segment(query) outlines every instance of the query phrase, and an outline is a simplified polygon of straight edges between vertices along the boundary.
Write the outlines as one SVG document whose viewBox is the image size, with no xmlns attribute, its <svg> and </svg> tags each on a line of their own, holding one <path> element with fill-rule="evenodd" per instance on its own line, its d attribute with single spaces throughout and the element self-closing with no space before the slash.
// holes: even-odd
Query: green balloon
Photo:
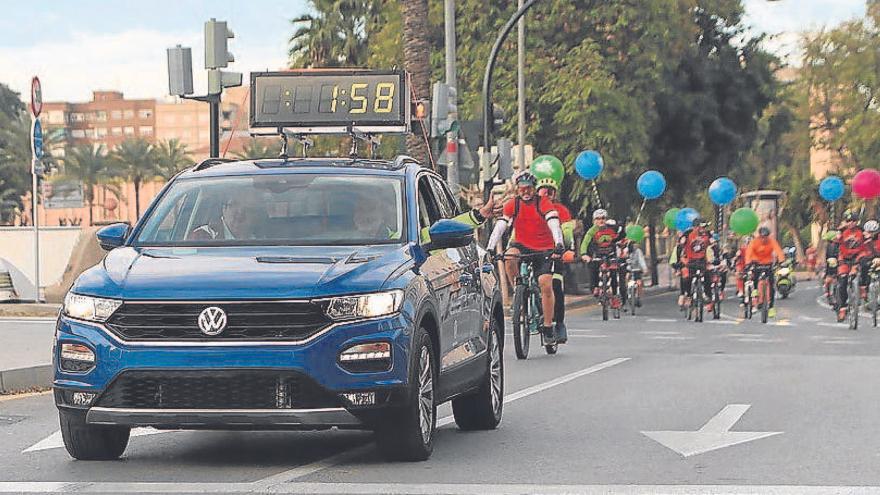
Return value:
<svg viewBox="0 0 880 495">
<path fill-rule="evenodd" d="M 680 210 L 679 208 L 671 208 L 665 213 L 663 221 L 666 226 L 670 229 L 676 229 L 676 222 L 677 216 Z"/>
<path fill-rule="evenodd" d="M 539 180 L 549 178 L 554 180 L 558 186 L 561 184 L 565 173 L 564 167 L 561 161 L 553 155 L 541 155 L 533 160 L 530 167 L 531 173 Z"/>
<path fill-rule="evenodd" d="M 637 243 L 641 242 L 644 239 L 645 235 L 644 227 L 640 225 L 631 224 L 626 227 L 626 235 L 627 239 Z"/>
<path fill-rule="evenodd" d="M 759 222 L 759 218 L 756 212 L 752 208 L 743 207 L 734 211 L 730 218 L 729 222 L 731 230 L 740 235 L 747 235 L 752 233 L 757 229 Z"/>
</svg>

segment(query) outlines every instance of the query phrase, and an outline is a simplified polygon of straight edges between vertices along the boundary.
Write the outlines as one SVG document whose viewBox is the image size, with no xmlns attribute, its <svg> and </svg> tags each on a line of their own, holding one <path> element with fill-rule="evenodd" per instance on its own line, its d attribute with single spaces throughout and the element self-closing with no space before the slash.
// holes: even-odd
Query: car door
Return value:
<svg viewBox="0 0 880 495">
<path fill-rule="evenodd" d="M 470 245 L 456 249 L 451 255 L 458 264 L 461 271 L 457 286 L 451 294 L 454 303 L 453 308 L 456 313 L 455 317 L 458 324 L 454 337 L 453 347 L 457 358 L 466 359 L 475 355 L 485 348 L 485 344 L 482 340 L 483 332 L 481 332 L 483 323 L 479 269 L 480 269 L 478 255 L 475 242 Z M 444 218 L 454 218 L 459 212 L 459 208 L 447 186 L 439 177 L 432 176 L 431 180 L 435 194 L 443 211 Z"/>
<path fill-rule="evenodd" d="M 459 296 L 458 291 L 453 297 L 453 291 L 457 291 L 461 269 L 459 263 L 453 259 L 457 250 L 442 249 L 428 251 L 428 258 L 420 269 L 424 275 L 437 300 L 437 314 L 440 334 L 440 347 L 439 352 L 441 367 L 441 371 L 448 365 L 449 357 L 454 348 L 455 336 L 460 323 L 456 321 L 457 311 L 453 307 L 461 303 L 456 300 Z M 430 174 L 425 173 L 419 176 L 417 182 L 417 189 L 419 216 L 419 227 L 420 231 L 428 228 L 443 217 L 443 211 L 435 195 Z"/>
</svg>

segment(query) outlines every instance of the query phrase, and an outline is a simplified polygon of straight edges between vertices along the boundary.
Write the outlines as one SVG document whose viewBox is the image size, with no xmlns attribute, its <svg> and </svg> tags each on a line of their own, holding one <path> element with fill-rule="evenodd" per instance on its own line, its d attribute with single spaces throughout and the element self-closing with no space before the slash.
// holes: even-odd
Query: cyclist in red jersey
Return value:
<svg viewBox="0 0 880 495">
<path fill-rule="evenodd" d="M 690 296 L 692 289 L 693 276 L 698 268 L 702 270 L 704 275 L 703 283 L 704 299 L 711 291 L 711 279 L 708 274 L 707 269 L 707 262 L 713 262 L 714 258 L 712 250 L 710 249 L 711 239 L 711 235 L 708 230 L 708 223 L 698 217 L 693 222 L 693 227 L 689 233 L 683 249 L 686 260 L 688 271 L 688 275 L 684 278 L 685 300 L 686 306 L 690 304 Z M 708 311 L 712 311 L 712 303 L 708 303 Z"/>
<path fill-rule="evenodd" d="M 508 227 L 512 225 L 516 233 L 516 240 L 508 249 L 506 254 L 515 256 L 521 254 L 527 255 L 553 251 L 552 259 L 536 258 L 531 261 L 540 286 L 544 323 L 542 329 L 546 341 L 555 342 L 553 323 L 555 300 L 552 285 L 553 275 L 561 270 L 560 258 L 564 250 L 563 238 L 558 211 L 551 200 L 544 196 L 538 196 L 536 191 L 537 181 L 534 175 L 529 172 L 523 172 L 516 178 L 517 196 L 504 204 L 502 217 L 498 220 L 487 244 L 487 250 L 492 254 Z M 515 259 L 508 259 L 504 267 L 510 281 L 514 281 L 519 275 L 519 262 Z"/>
<path fill-rule="evenodd" d="M 855 271 L 857 266 L 865 251 L 864 236 L 857 223 L 858 215 L 851 211 L 845 211 L 844 216 L 844 227 L 834 242 L 839 247 L 838 264 L 838 271 L 840 302 L 840 307 L 838 311 L 838 320 L 843 321 L 846 317 L 847 312 L 848 290 L 849 274 Z"/>
</svg>

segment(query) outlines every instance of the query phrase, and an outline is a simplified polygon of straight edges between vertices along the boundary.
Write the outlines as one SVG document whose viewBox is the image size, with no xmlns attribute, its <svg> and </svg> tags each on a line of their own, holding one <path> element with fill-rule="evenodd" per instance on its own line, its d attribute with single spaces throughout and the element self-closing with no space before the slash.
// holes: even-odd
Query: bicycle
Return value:
<svg viewBox="0 0 880 495">
<path fill-rule="evenodd" d="M 641 274 L 641 270 L 635 270 L 629 269 L 629 273 L 630 275 L 627 282 L 628 303 L 631 316 L 636 314 L 636 308 L 641 306 L 642 281 L 640 277 L 634 276 L 637 274 Z"/>
<path fill-rule="evenodd" d="M 720 267 L 710 271 L 711 282 L 710 301 L 712 305 L 712 314 L 714 320 L 719 320 L 721 316 L 722 292 Z"/>
<path fill-rule="evenodd" d="M 758 277 L 755 291 L 753 295 L 756 300 L 753 305 L 758 307 L 761 313 L 761 322 L 765 324 L 768 322 L 771 299 L 770 294 L 770 286 L 769 275 L 773 269 L 773 264 L 769 265 L 758 265 L 753 271 L 758 273 Z"/>
<path fill-rule="evenodd" d="M 692 269 L 691 284 L 691 290 L 690 303 L 687 314 L 687 320 L 693 319 L 694 322 L 703 322 L 704 310 L 704 281 L 705 283 L 704 267 L 697 266 Z"/>
<path fill-rule="evenodd" d="M 613 317 L 620 320 L 620 300 L 612 282 L 612 277 L 617 277 L 619 268 L 617 260 L 613 257 L 605 257 L 599 261 L 599 300 L 602 310 L 602 315 L 603 321 L 609 320 L 609 308 L 613 313 Z"/>
<path fill-rule="evenodd" d="M 541 298 L 541 291 L 532 267 L 531 261 L 542 258 L 546 259 L 550 257 L 549 253 L 535 253 L 526 255 L 504 255 L 501 259 L 520 259 L 520 275 L 517 279 L 515 285 L 512 306 L 512 320 L 515 354 L 518 359 L 527 359 L 529 352 L 531 335 L 539 334 L 546 353 L 552 355 L 558 352 L 558 343 L 548 343 L 541 331 L 543 323 L 543 308 Z"/>
<path fill-rule="evenodd" d="M 858 263 L 854 263 L 852 270 L 850 271 L 848 283 L 848 302 L 847 306 L 849 329 L 854 330 L 858 330 L 860 304 L 861 302 L 861 297 L 859 285 L 859 267 Z"/>
<path fill-rule="evenodd" d="M 753 270 L 747 266 L 740 275 L 743 279 L 743 291 L 742 298 L 744 319 L 752 319 L 754 307 L 753 304 L 753 293 L 755 290 L 754 278 Z"/>
<path fill-rule="evenodd" d="M 872 323 L 873 327 L 878 327 L 878 310 L 880 310 L 880 258 L 875 258 L 872 262 L 869 268 L 868 302 L 868 310 L 871 311 L 872 317 Z"/>
</svg>

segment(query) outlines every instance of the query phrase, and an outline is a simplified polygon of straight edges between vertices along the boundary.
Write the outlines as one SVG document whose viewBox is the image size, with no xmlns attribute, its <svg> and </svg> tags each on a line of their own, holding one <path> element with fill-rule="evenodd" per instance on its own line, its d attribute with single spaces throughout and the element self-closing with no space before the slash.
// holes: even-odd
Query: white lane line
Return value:
<svg viewBox="0 0 880 495">
<path fill-rule="evenodd" d="M 0 317 L 0 324 L 4 323 L 27 324 L 39 324 L 44 325 L 47 323 L 55 323 L 58 319 L 54 317 Z"/>
<path fill-rule="evenodd" d="M 744 337 L 735 339 L 736 341 L 746 343 L 775 343 L 784 342 L 786 339 L 776 338 L 749 337 Z"/>
<path fill-rule="evenodd" d="M 676 341 L 685 340 L 693 340 L 695 337 L 675 335 L 657 335 L 648 337 L 649 339 L 654 340 L 678 340 Z"/>
<path fill-rule="evenodd" d="M 682 332 L 674 331 L 641 331 L 638 333 L 645 335 L 680 335 L 681 333 Z"/>
<path fill-rule="evenodd" d="M 664 323 L 674 323 L 678 321 L 679 320 L 674 319 L 654 318 L 650 318 L 646 319 L 647 322 Z"/>
<path fill-rule="evenodd" d="M 726 334 L 722 336 L 729 337 L 761 337 L 765 336 L 765 334 L 759 333 L 729 333 L 731 334 Z"/>
<path fill-rule="evenodd" d="M 608 336 L 609 335 L 601 334 L 571 334 L 570 333 L 569 338 L 585 338 L 590 339 L 588 338 L 598 339 L 607 338 Z"/>
<path fill-rule="evenodd" d="M 864 343 L 864 341 L 858 340 L 826 340 L 820 342 L 824 344 L 839 345 L 860 345 Z"/>
<path fill-rule="evenodd" d="M 738 325 L 739 323 L 735 321 L 723 320 L 709 320 L 705 322 L 707 323 L 719 325 Z"/>
<path fill-rule="evenodd" d="M 797 317 L 801 320 L 811 322 L 816 322 L 821 321 L 821 318 L 815 317 L 801 316 Z"/>
<path fill-rule="evenodd" d="M 344 462 L 351 458 L 366 453 L 373 445 L 365 445 L 352 450 L 343 452 L 318 461 L 291 469 L 254 482 L 253 484 L 264 489 L 271 487 L 272 491 L 286 483 Z M 505 404 L 527 397 L 587 375 L 603 370 L 630 360 L 630 357 L 612 359 L 578 371 L 564 375 L 555 379 L 532 386 L 505 396 L 503 400 Z M 454 416 L 450 415 L 437 419 L 437 429 L 454 422 Z"/>
<path fill-rule="evenodd" d="M 848 324 L 844 323 L 837 323 L 823 322 L 819 322 L 815 325 L 826 327 L 839 328 L 847 328 L 848 330 Z"/>
<path fill-rule="evenodd" d="M 549 485 L 531 484 L 424 483 L 418 484 L 394 483 L 342 483 L 298 482 L 273 486 L 271 492 L 282 494 L 308 494 L 397 495 L 411 494 L 424 495 L 441 493 L 451 495 L 520 495 L 525 493 L 539 495 L 581 494 L 586 495 L 644 495 L 649 494 L 688 495 L 749 495 L 757 493 L 779 495 L 880 495 L 880 487 L 876 486 L 716 485 L 586 485 L 564 484 Z M 65 483 L 61 482 L 0 482 L 0 493 L 53 493 L 74 491 L 80 493 L 169 493 L 186 492 L 209 493 L 250 493 L 255 487 L 253 483 L 135 482 Z"/>
</svg>

